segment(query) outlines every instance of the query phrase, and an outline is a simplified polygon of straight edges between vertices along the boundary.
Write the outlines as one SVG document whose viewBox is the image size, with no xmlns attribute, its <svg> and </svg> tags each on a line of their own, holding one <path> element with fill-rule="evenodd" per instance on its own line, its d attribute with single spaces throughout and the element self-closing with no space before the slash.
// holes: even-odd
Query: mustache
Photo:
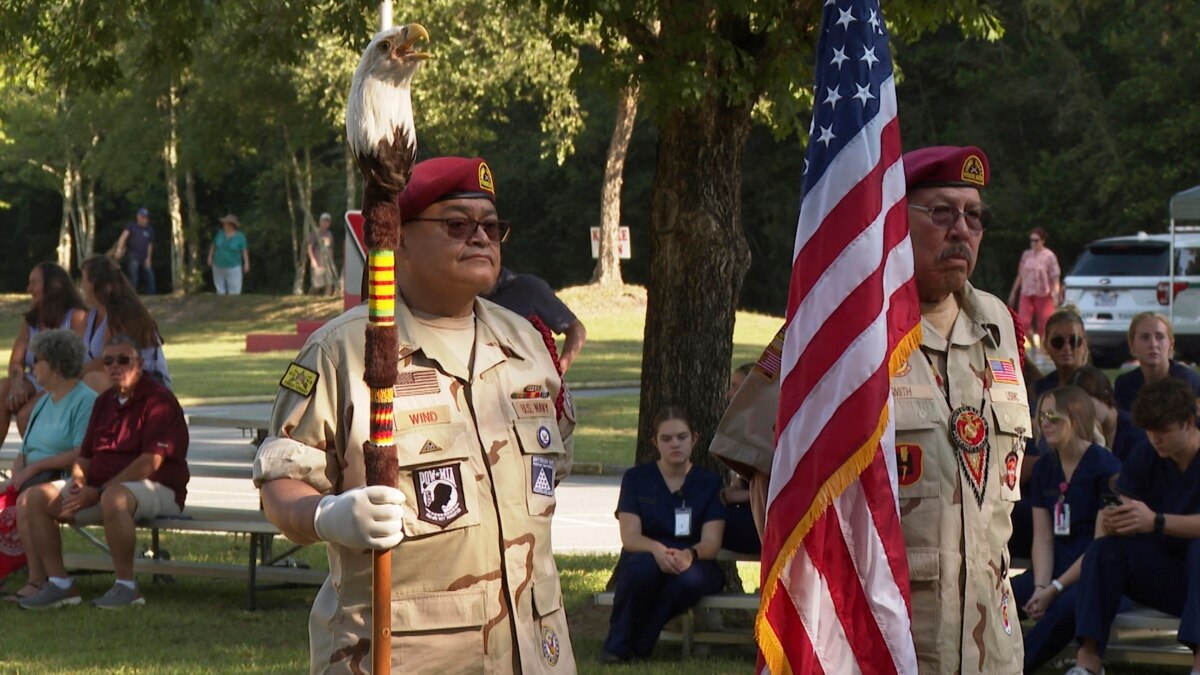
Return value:
<svg viewBox="0 0 1200 675">
<path fill-rule="evenodd" d="M 940 262 L 953 257 L 960 257 L 964 258 L 969 262 L 973 261 L 972 251 L 968 245 L 962 242 L 953 242 L 937 254 L 934 262 Z"/>
</svg>

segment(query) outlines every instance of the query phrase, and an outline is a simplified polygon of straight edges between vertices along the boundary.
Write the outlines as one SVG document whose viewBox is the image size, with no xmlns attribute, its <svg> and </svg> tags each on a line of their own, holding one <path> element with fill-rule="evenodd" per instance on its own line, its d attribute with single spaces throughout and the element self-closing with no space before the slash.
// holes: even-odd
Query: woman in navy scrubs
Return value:
<svg viewBox="0 0 1200 675">
<path fill-rule="evenodd" d="M 1171 358 L 1174 352 L 1175 338 L 1170 320 L 1163 314 L 1152 312 L 1143 312 L 1132 318 L 1128 334 L 1129 349 L 1131 354 L 1139 363 L 1139 367 L 1118 376 L 1114 383 L 1114 394 L 1117 407 L 1122 410 L 1131 411 L 1138 392 L 1147 384 L 1171 377 L 1186 382 L 1200 399 L 1200 374 Z"/>
<path fill-rule="evenodd" d="M 1025 634 L 1025 672 L 1032 672 L 1047 663 L 1074 638 L 1077 586 L 1083 554 L 1094 537 L 1096 519 L 1111 477 L 1120 471 L 1120 462 L 1105 448 L 1093 442 L 1095 430 L 1095 409 L 1091 397 L 1080 387 L 1068 386 L 1055 389 L 1043 395 L 1038 403 L 1038 423 L 1051 451 L 1042 456 L 1034 468 L 1030 488 L 1033 504 L 1033 523 L 1032 568 L 1012 580 L 1014 598 L 1022 613 L 1036 620 L 1037 624 Z"/>
<path fill-rule="evenodd" d="M 617 506 L 623 548 L 615 573 L 615 596 L 609 631 L 599 660 L 604 663 L 616 663 L 649 656 L 666 621 L 697 603 L 702 596 L 720 592 L 724 585 L 723 573 L 714 560 L 721 547 L 726 510 L 719 498 L 723 481 L 717 473 L 691 464 L 691 453 L 697 437 L 684 411 L 670 405 L 655 415 L 653 444 L 661 456 L 657 461 L 630 468 L 623 477 Z"/>
</svg>

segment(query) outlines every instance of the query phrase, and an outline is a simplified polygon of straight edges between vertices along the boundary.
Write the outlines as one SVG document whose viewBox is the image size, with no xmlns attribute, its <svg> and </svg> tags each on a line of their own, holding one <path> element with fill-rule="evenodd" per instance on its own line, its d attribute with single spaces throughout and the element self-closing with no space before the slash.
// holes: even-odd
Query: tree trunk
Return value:
<svg viewBox="0 0 1200 675">
<path fill-rule="evenodd" d="M 80 263 L 94 254 L 95 236 L 97 224 L 96 211 L 96 182 L 93 178 L 87 181 L 86 199 L 81 216 L 81 224 L 77 239 L 78 256 Z"/>
<path fill-rule="evenodd" d="M 749 107 L 730 107 L 708 95 L 694 107 L 671 111 L 660 129 L 650 222 L 648 298 L 644 339 L 637 461 L 647 461 L 657 454 L 650 443 L 652 418 L 663 405 L 680 405 L 689 415 L 699 438 L 693 458 L 699 463 L 713 466 L 706 449 L 722 413 L 732 354 L 732 338 L 739 290 L 751 257 L 741 224 L 741 183 L 744 149 L 751 123 Z"/>
<path fill-rule="evenodd" d="M 591 283 L 607 286 L 622 285 L 622 280 L 618 250 L 618 239 L 621 216 L 621 194 L 625 161 L 636 119 L 639 92 L 636 84 L 631 84 L 622 90 L 619 96 L 614 128 L 607 155 L 601 204 L 599 255 Z"/>
<path fill-rule="evenodd" d="M 193 168 L 189 166 L 184 170 L 185 189 L 184 198 L 187 206 L 186 210 L 187 216 L 185 220 L 187 281 L 186 285 L 188 292 L 198 292 L 203 284 L 203 270 L 201 266 L 203 244 L 202 240 L 203 220 L 198 210 L 196 193 L 195 176 Z"/>
<path fill-rule="evenodd" d="M 74 225 L 75 198 L 77 183 L 74 158 L 69 156 L 63 174 L 63 181 L 62 185 L 63 195 L 62 212 L 58 242 L 56 249 L 56 259 L 58 264 L 65 269 L 71 270 L 72 248 L 72 232 Z"/>
<path fill-rule="evenodd" d="M 310 148 L 304 147 L 304 162 L 302 167 L 296 152 L 292 151 L 289 134 L 284 130 L 285 143 L 295 180 L 296 198 L 294 202 L 289 199 L 289 210 L 292 214 L 292 240 L 294 267 L 293 295 L 303 295 L 305 274 L 307 267 L 307 253 L 306 246 L 309 239 L 317 230 L 316 220 L 311 207 L 313 198 L 311 156 Z M 297 227 L 294 210 L 298 204 L 302 223 Z"/>
<path fill-rule="evenodd" d="M 172 288 L 173 292 L 179 293 L 183 292 L 184 261 L 183 257 L 185 245 L 182 215 L 182 209 L 178 181 L 178 167 L 177 90 L 173 81 L 168 90 L 164 104 L 168 125 L 168 133 L 163 145 L 164 175 L 167 197 L 168 213 L 171 226 L 170 256 Z"/>
</svg>

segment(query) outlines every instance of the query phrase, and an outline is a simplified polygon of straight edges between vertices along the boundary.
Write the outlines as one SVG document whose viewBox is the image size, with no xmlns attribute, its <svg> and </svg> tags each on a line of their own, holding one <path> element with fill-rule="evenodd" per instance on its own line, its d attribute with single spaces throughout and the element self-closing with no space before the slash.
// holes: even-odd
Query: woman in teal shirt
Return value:
<svg viewBox="0 0 1200 675">
<path fill-rule="evenodd" d="M 220 220 L 222 227 L 216 234 L 208 255 L 208 263 L 212 269 L 214 285 L 217 294 L 241 295 L 243 275 L 249 272 L 248 244 L 245 236 L 240 230 L 240 223 L 236 215 L 230 213 Z"/>
<path fill-rule="evenodd" d="M 56 329 L 39 332 L 31 341 L 30 347 L 34 355 L 33 371 L 39 382 L 44 385 L 47 395 L 39 399 L 32 412 L 19 457 L 15 459 L 10 482 L 21 494 L 18 498 L 18 532 L 25 550 L 32 550 L 33 544 L 29 537 L 30 525 L 26 518 L 25 489 L 34 485 L 59 479 L 74 463 L 86 431 L 97 393 L 81 381 L 85 348 L 79 336 L 69 329 Z M 30 556 L 28 580 L 24 587 L 7 598 L 15 601 L 35 594 L 46 580 L 45 573 L 36 562 L 34 556 Z"/>
</svg>

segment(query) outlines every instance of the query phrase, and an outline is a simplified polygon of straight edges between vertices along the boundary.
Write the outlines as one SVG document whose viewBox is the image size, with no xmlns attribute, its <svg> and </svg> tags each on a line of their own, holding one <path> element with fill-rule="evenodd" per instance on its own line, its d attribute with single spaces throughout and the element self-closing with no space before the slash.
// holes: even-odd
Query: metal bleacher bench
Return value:
<svg viewBox="0 0 1200 675">
<path fill-rule="evenodd" d="M 257 609 L 257 591 L 275 588 L 322 584 L 327 576 L 327 570 L 308 569 L 293 561 L 291 557 L 301 546 L 291 545 L 281 553 L 274 552 L 273 544 L 280 531 L 266 519 L 262 511 L 253 509 L 186 506 L 181 516 L 159 518 L 138 523 L 138 528 L 151 530 L 151 544 L 145 555 L 134 559 L 134 572 L 165 576 L 195 576 L 245 580 L 247 585 L 247 607 L 251 610 Z M 245 564 L 211 563 L 171 559 L 160 543 L 160 531 L 246 534 L 249 540 L 248 555 Z M 98 553 L 66 553 L 63 560 L 69 570 L 112 571 L 112 561 L 104 542 L 83 527 L 72 528 L 98 549 Z M 193 478 L 251 479 L 252 472 L 250 455 L 238 461 L 189 461 L 189 470 Z M 17 451 L 7 448 L 0 452 L 0 469 L 9 469 Z M 258 420 L 226 418 L 238 423 L 251 422 L 243 428 L 258 430 Z M 197 420 L 193 417 L 188 423 L 195 424 Z"/>
<path fill-rule="evenodd" d="M 757 612 L 759 605 L 759 595 L 755 593 L 720 593 L 702 597 L 698 603 L 678 617 L 663 630 L 659 639 L 665 642 L 680 642 L 683 658 L 691 658 L 695 643 L 716 644 L 754 644 L 753 629 L 723 628 L 719 630 L 700 629 L 696 624 L 695 610 L 741 610 Z M 759 557 L 736 553 L 722 549 L 717 556 L 717 561 L 735 561 L 758 562 Z M 614 601 L 614 592 L 599 592 L 594 595 L 593 601 L 596 606 L 611 606 Z"/>
<path fill-rule="evenodd" d="M 234 428 L 254 433 L 253 442 L 255 446 L 260 445 L 267 435 L 270 419 L 258 417 L 244 417 L 224 415 L 188 415 L 188 426 L 201 426 L 223 428 Z"/>
<path fill-rule="evenodd" d="M 1114 619 L 1105 656 L 1105 661 L 1142 664 L 1190 666 L 1193 662 L 1193 652 L 1176 640 L 1180 619 L 1139 605 L 1131 609 L 1118 614 Z M 1029 559 L 1014 558 L 1011 565 L 1010 575 L 1015 577 L 1030 566 Z M 1073 641 L 1059 656 L 1063 658 L 1074 659 L 1075 645 Z M 1034 624 L 1026 623 L 1023 629 L 1027 630 Z"/>
</svg>

